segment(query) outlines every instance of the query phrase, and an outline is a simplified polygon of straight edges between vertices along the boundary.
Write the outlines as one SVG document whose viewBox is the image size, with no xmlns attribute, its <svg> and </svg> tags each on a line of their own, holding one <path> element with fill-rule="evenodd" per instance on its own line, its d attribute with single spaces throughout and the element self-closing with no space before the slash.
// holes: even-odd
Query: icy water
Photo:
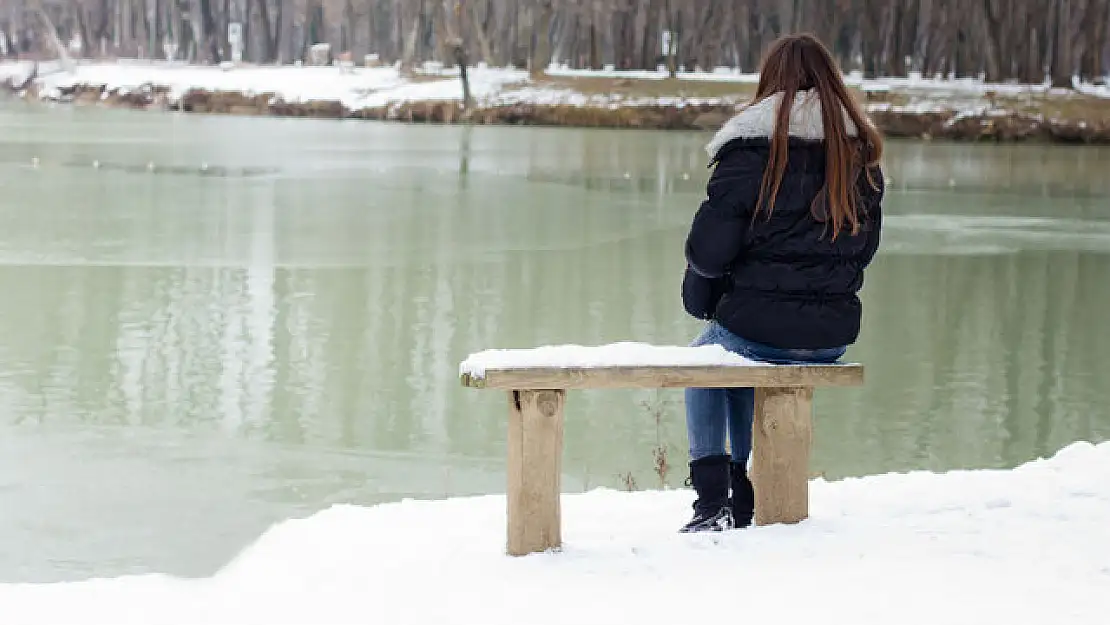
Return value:
<svg viewBox="0 0 1110 625">
<path fill-rule="evenodd" d="M 435 127 L 172 115 L 9 105 L 0 113 L 0 582 L 62 580 L 154 571 L 187 576 L 209 575 L 276 521 L 338 504 L 504 492 L 505 397 L 459 387 L 456 365 L 469 353 L 485 348 L 630 340 L 683 345 L 699 330 L 678 302 L 683 236 L 705 186 L 704 134 L 559 129 Z M 847 356 L 868 366 L 867 387 L 818 393 L 814 469 L 831 478 L 891 471 L 1014 466 L 1077 440 L 1105 441 L 1110 431 L 1110 149 L 892 143 L 886 161 L 890 188 L 883 248 L 866 281 L 864 336 Z M 668 485 L 681 485 L 686 456 L 680 391 L 572 393 L 566 429 L 565 488 L 570 491 L 600 486 L 658 488 L 651 449 L 661 444 L 669 451 Z"/>
</svg>

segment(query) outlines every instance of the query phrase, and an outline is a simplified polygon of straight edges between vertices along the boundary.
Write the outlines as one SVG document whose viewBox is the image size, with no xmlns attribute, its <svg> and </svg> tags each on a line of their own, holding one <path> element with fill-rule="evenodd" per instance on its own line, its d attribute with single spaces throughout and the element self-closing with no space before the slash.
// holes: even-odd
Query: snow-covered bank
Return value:
<svg viewBox="0 0 1110 625">
<path fill-rule="evenodd" d="M 393 67 L 340 69 L 335 67 L 206 67 L 132 61 L 115 63 L 83 62 L 71 73 L 44 63 L 23 93 L 27 97 L 56 101 L 98 102 L 109 105 L 229 114 L 381 119 L 413 121 L 494 123 L 684 129 L 709 129 L 722 123 L 753 92 L 756 75 L 729 71 L 679 73 L 677 81 L 669 81 L 666 72 L 550 68 L 545 78 L 534 82 L 521 70 L 479 66 L 468 71 L 475 108 L 465 115 L 458 108 L 463 89 L 456 69 L 429 68 L 409 78 Z M 988 84 L 970 79 L 950 80 L 927 79 L 920 76 L 871 80 L 849 75 L 848 82 L 862 92 L 881 129 L 890 136 L 966 139 L 1020 140 L 1025 139 L 1110 143 L 1110 86 L 1083 84 L 1072 91 L 1054 90 L 1045 85 Z M 0 63 L 0 85 L 24 86 L 33 67 L 28 63 Z"/>
<path fill-rule="evenodd" d="M 347 74 L 334 67 L 251 66 L 222 69 L 218 67 L 163 63 L 83 63 L 73 72 L 52 71 L 54 67 L 45 67 L 35 82 L 41 98 L 61 99 L 78 87 L 100 87 L 105 93 L 127 93 L 149 88 L 166 91 L 170 102 L 178 101 L 191 90 L 252 95 L 267 94 L 289 103 L 320 101 L 338 102 L 350 110 L 381 106 L 391 103 L 410 101 L 461 100 L 461 84 L 457 77 L 429 75 L 424 82 L 404 78 L 394 67 L 359 68 Z M 506 84 L 523 82 L 527 76 L 526 72 L 502 69 L 475 68 L 470 73 L 471 88 L 475 99 L 486 99 L 502 91 Z M 0 84 L 12 80 L 18 82 L 32 69 L 29 63 L 0 64 Z"/>
<path fill-rule="evenodd" d="M 564 551 L 519 558 L 503 556 L 505 498 L 492 496 L 432 502 L 408 501 L 369 508 L 341 506 L 275 526 L 210 580 L 179 580 L 155 575 L 48 585 L 0 585 L 0 621 L 14 624 L 335 623 L 684 623 L 704 619 L 733 621 L 772 620 L 785 623 L 1030 624 L 1102 625 L 1110 612 L 1110 442 L 1097 445 L 1076 442 L 1048 460 L 1035 461 L 1011 471 L 894 474 L 812 484 L 812 518 L 798 525 L 755 528 L 713 535 L 679 535 L 675 530 L 687 517 L 691 495 L 686 491 L 627 493 L 601 490 L 564 497 Z"/>
<path fill-rule="evenodd" d="M 54 98 L 78 85 L 103 87 L 108 92 L 133 91 L 149 85 L 166 90 L 174 100 L 191 90 L 253 94 L 272 94 L 286 102 L 339 101 L 349 110 L 410 101 L 461 100 L 462 89 L 456 68 L 420 70 L 415 80 L 403 76 L 395 67 L 353 68 L 346 72 L 334 67 L 254 66 L 226 68 L 169 63 L 120 60 L 116 63 L 88 62 L 80 64 L 72 74 L 50 63 L 42 63 L 36 83 L 43 98 Z M 627 98 L 612 99 L 601 93 L 591 97 L 567 88 L 533 83 L 524 70 L 479 66 L 469 69 L 472 95 L 481 104 L 511 103 L 600 105 L 605 104 L 630 105 Z M 1046 85 L 993 84 L 971 79 L 944 80 L 913 75 L 903 78 L 864 79 L 856 74 L 845 77 L 848 83 L 866 92 L 890 92 L 933 97 L 938 100 L 996 96 L 1044 95 L 1053 91 Z M 601 79 L 656 82 L 665 81 L 670 75 L 659 71 L 582 70 L 553 66 L 545 74 L 552 79 Z M 732 84 L 738 88 L 734 98 L 740 101 L 758 80 L 757 74 L 720 70 L 713 72 L 678 72 L 678 82 Z M 0 62 L 0 83 L 19 82 L 27 76 L 32 66 L 27 62 Z M 1080 84 L 1076 91 L 1089 96 L 1110 99 L 1110 85 Z M 680 86 L 673 95 L 641 99 L 640 104 L 665 104 L 682 98 Z M 721 101 L 731 99 L 723 96 L 712 100 Z"/>
</svg>

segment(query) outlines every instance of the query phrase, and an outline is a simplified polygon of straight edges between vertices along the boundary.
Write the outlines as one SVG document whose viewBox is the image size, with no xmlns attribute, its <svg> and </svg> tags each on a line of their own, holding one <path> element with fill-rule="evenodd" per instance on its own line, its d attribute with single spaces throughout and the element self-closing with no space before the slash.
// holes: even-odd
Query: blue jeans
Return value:
<svg viewBox="0 0 1110 625">
<path fill-rule="evenodd" d="M 688 437 L 691 461 L 709 456 L 726 454 L 726 425 L 731 448 L 731 462 L 746 464 L 751 451 L 754 408 L 754 388 L 687 388 L 685 392 Z M 834 363 L 845 354 L 846 346 L 823 349 L 781 349 L 755 343 L 734 334 L 712 320 L 690 346 L 717 344 L 729 351 L 751 359 L 775 364 Z"/>
</svg>

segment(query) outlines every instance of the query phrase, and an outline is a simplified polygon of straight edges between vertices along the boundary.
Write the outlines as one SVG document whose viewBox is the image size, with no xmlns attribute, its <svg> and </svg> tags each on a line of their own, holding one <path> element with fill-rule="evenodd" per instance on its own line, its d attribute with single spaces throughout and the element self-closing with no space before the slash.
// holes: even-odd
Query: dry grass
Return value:
<svg viewBox="0 0 1110 625">
<path fill-rule="evenodd" d="M 741 102 L 754 95 L 755 85 L 751 83 L 682 80 L 669 78 L 659 80 L 635 78 L 548 76 L 536 82 L 533 86 L 574 91 L 587 96 L 604 96 L 627 100 L 657 98 L 718 99 Z M 1046 119 L 1077 122 L 1082 121 L 1096 125 L 1110 124 L 1110 100 L 1077 94 L 1059 94 L 987 95 L 983 97 L 968 94 L 949 97 L 955 109 L 978 104 L 1029 115 L 1041 115 Z M 946 98 L 926 91 L 909 92 L 896 90 L 867 92 L 851 86 L 852 94 L 862 103 L 889 103 L 896 106 L 905 106 L 921 100 L 934 100 L 941 104 L 945 104 Z M 417 74 L 412 77 L 413 82 L 433 82 L 445 79 L 441 76 Z M 505 85 L 509 90 L 519 85 Z"/>
<path fill-rule="evenodd" d="M 620 95 L 623 99 L 680 97 L 685 98 L 717 98 L 744 101 L 754 96 L 757 86 L 753 83 L 745 83 L 721 81 L 704 81 L 672 79 L 653 80 L 649 79 L 581 77 L 547 77 L 537 83 L 537 86 L 573 90 L 588 96 L 599 95 Z M 851 86 L 849 90 L 862 102 L 879 98 L 887 98 L 895 104 L 905 100 L 905 96 L 896 93 L 868 96 L 861 90 Z"/>
<path fill-rule="evenodd" d="M 700 81 L 669 79 L 658 80 L 642 79 L 591 77 L 547 77 L 537 82 L 537 86 L 573 90 L 588 96 L 597 95 L 619 95 L 625 98 L 683 97 L 688 98 L 727 98 L 742 99 L 754 95 L 756 85 L 747 83 Z"/>
<path fill-rule="evenodd" d="M 1056 119 L 1070 121 L 1083 121 L 1090 124 L 1103 125 L 1110 124 L 1110 99 L 1099 98 L 1077 94 L 1061 95 L 1039 95 L 1028 98 L 1007 100 L 1000 99 L 999 104 L 1003 107 L 1029 114 L 1038 114 L 1047 119 Z"/>
<path fill-rule="evenodd" d="M 641 402 L 642 406 L 651 416 L 655 426 L 656 441 L 652 451 L 654 471 L 658 477 L 660 488 L 666 488 L 668 475 L 672 469 L 669 459 L 668 446 L 664 441 L 663 426 L 668 409 L 674 402 L 660 399 L 657 394 L 654 402 Z"/>
<path fill-rule="evenodd" d="M 548 77 L 538 82 L 536 86 L 573 90 L 588 96 L 599 95 L 620 95 L 623 99 L 679 97 L 686 98 L 724 98 L 741 101 L 752 96 L 756 86 L 751 83 L 696 81 L 673 79 L 654 80 L 646 79 L 584 77 Z M 1030 94 L 1018 96 L 989 95 L 983 98 L 969 95 L 953 98 L 961 102 L 977 101 L 998 108 L 1029 114 L 1041 114 L 1047 119 L 1057 119 L 1102 124 L 1110 123 L 1110 99 L 1074 94 Z M 943 98 L 931 95 L 927 92 L 909 93 L 894 89 L 884 92 L 865 92 L 853 86 L 852 93 L 862 103 L 887 102 L 896 106 L 903 106 L 922 99 L 934 99 L 943 102 Z"/>
<path fill-rule="evenodd" d="M 429 83 L 450 81 L 456 79 L 456 77 L 447 77 L 435 74 L 428 74 L 417 72 L 412 73 L 403 77 L 411 83 Z"/>
</svg>

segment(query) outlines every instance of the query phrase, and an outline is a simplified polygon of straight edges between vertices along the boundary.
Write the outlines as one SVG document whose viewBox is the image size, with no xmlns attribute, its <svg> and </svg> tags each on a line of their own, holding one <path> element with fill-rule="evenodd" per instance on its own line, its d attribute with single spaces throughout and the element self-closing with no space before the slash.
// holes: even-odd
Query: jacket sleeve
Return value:
<svg viewBox="0 0 1110 625">
<path fill-rule="evenodd" d="M 874 167 L 871 178 L 879 188 L 875 189 L 867 180 L 863 180 L 863 197 L 867 198 L 867 214 L 868 224 L 867 241 L 863 258 L 864 266 L 869 265 L 876 253 L 881 242 L 882 218 L 882 203 L 885 191 L 885 180 L 880 167 Z"/>
<path fill-rule="evenodd" d="M 727 287 L 727 278 L 708 278 L 697 273 L 687 264 L 682 283 L 682 300 L 685 311 L 693 317 L 704 320 L 708 320 L 713 318 L 717 306 Z"/>
<path fill-rule="evenodd" d="M 737 261 L 743 252 L 744 242 L 751 220 L 753 208 L 757 199 L 762 172 L 761 167 L 746 155 L 734 152 L 728 159 L 718 164 L 707 185 L 707 196 L 700 205 L 695 215 L 685 243 L 685 257 L 691 269 L 698 274 L 707 278 L 720 278 L 728 273 L 731 265 Z"/>
</svg>

